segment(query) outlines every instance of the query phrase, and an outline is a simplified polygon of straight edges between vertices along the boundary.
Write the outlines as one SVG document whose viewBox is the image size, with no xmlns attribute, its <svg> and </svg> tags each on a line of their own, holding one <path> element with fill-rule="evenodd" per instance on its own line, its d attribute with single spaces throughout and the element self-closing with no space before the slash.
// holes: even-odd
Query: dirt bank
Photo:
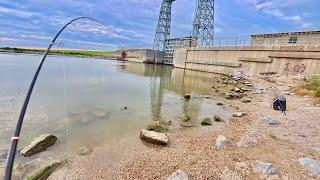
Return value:
<svg viewBox="0 0 320 180">
<path fill-rule="evenodd" d="M 178 169 L 184 170 L 192 179 L 262 179 L 266 178 L 275 179 L 301 179 L 320 178 L 315 176 L 311 176 L 307 170 L 300 165 L 298 159 L 305 156 L 320 160 L 320 107 L 313 104 L 311 99 L 293 94 L 287 96 L 288 108 L 287 115 L 277 111 L 273 111 L 271 106 L 275 93 L 288 91 L 290 87 L 296 85 L 300 80 L 295 77 L 273 77 L 266 78 L 256 78 L 252 80 L 259 84 L 263 90 L 263 94 L 251 94 L 252 103 L 244 103 L 239 100 L 228 100 L 229 104 L 239 107 L 239 111 L 247 113 L 246 117 L 232 118 L 226 128 L 217 131 L 207 127 L 187 128 L 183 130 L 177 130 L 167 133 L 171 140 L 170 146 L 165 147 L 130 144 L 130 140 L 123 142 L 118 147 L 108 148 L 108 155 L 105 148 L 98 149 L 90 156 L 75 160 L 71 169 L 64 168 L 52 175 L 51 179 L 100 179 L 165 179 Z M 256 167 L 255 163 L 257 160 L 272 163 L 278 170 L 278 174 L 270 176 L 263 175 Z M 230 144 L 222 149 L 214 146 L 217 135 L 223 135 L 229 139 Z M 271 126 L 260 120 L 265 117 L 275 118 L 282 124 Z M 121 158 L 112 154 L 121 154 Z"/>
</svg>

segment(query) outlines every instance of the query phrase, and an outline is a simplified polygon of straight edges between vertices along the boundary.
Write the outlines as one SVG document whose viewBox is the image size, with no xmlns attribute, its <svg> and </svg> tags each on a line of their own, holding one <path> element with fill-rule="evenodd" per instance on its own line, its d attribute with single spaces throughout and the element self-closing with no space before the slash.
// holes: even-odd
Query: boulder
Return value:
<svg viewBox="0 0 320 180">
<path fill-rule="evenodd" d="M 270 117 L 267 117 L 263 118 L 260 120 L 267 124 L 272 126 L 281 124 L 277 119 Z"/>
<path fill-rule="evenodd" d="M 21 155 L 26 157 L 27 156 L 31 156 L 40 152 L 41 152 L 54 145 L 57 140 L 57 137 L 53 135 L 48 134 L 44 134 L 42 135 L 31 142 L 28 146 L 24 147 L 21 151 Z"/>
<path fill-rule="evenodd" d="M 41 180 L 48 179 L 49 176 L 59 168 L 63 166 L 68 161 L 64 160 L 62 161 L 54 161 L 52 162 L 40 169 L 35 171 L 35 172 L 25 178 L 28 180 Z"/>
<path fill-rule="evenodd" d="M 89 155 L 94 151 L 90 148 L 86 147 L 82 147 L 78 150 L 77 154 L 80 156 L 84 156 Z"/>
<path fill-rule="evenodd" d="M 167 180 L 189 180 L 189 178 L 188 174 L 187 174 L 183 171 L 179 169 L 176 171 L 167 178 Z"/>
<path fill-rule="evenodd" d="M 150 122 L 152 123 L 148 124 L 147 130 L 158 132 L 163 133 L 168 131 L 169 130 L 165 127 L 156 122 Z"/>
<path fill-rule="evenodd" d="M 309 172 L 311 176 L 316 176 L 320 175 L 320 161 L 318 161 L 310 157 L 302 157 L 298 159 L 299 162 L 301 166 L 302 166 Z"/>
<path fill-rule="evenodd" d="M 237 112 L 232 115 L 234 117 L 242 117 L 246 115 L 246 113 L 241 112 Z"/>
<path fill-rule="evenodd" d="M 224 121 L 220 116 L 216 115 L 214 115 L 214 121 L 219 122 L 224 122 Z"/>
<path fill-rule="evenodd" d="M 140 138 L 145 141 L 149 143 L 161 145 L 167 145 L 169 143 L 169 139 L 167 135 L 164 133 L 159 133 L 154 131 L 150 131 L 143 129 L 140 134 Z"/>
<path fill-rule="evenodd" d="M 201 124 L 204 126 L 211 126 L 212 124 L 212 120 L 210 118 L 206 118 L 202 120 Z"/>
<path fill-rule="evenodd" d="M 216 138 L 215 146 L 220 147 L 224 147 L 229 144 L 229 140 L 224 136 L 220 135 Z"/>
<path fill-rule="evenodd" d="M 272 164 L 268 162 L 265 162 L 257 160 L 258 161 L 255 161 L 256 168 L 263 174 L 266 175 L 274 175 L 278 174 L 278 169 Z"/>
<path fill-rule="evenodd" d="M 191 119 L 190 118 L 188 115 L 184 114 L 182 114 L 180 118 L 182 121 L 187 122 Z"/>
</svg>

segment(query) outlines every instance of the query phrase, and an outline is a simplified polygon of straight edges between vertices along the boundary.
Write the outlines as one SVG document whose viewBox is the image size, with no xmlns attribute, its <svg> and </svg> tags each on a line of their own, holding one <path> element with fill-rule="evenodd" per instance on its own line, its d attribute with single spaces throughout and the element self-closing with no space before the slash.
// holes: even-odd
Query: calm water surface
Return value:
<svg viewBox="0 0 320 180">
<path fill-rule="evenodd" d="M 75 153 L 81 146 L 94 147 L 114 142 L 120 139 L 133 136 L 138 138 L 139 131 L 152 121 L 158 120 L 163 121 L 172 121 L 172 128 L 179 128 L 179 116 L 183 113 L 189 114 L 196 127 L 204 117 L 213 117 L 213 114 L 218 114 L 227 119 L 226 111 L 233 111 L 217 106 L 215 100 L 204 97 L 212 92 L 211 87 L 217 77 L 216 75 L 173 68 L 171 66 L 167 66 L 111 61 L 97 59 L 75 58 L 51 56 L 47 60 L 39 77 L 30 102 L 23 126 L 19 148 L 24 146 L 37 136 L 43 133 L 50 133 L 59 137 L 56 146 L 48 151 L 53 153 L 70 152 Z M 4 152 L 8 149 L 11 135 L 15 126 L 26 92 L 40 58 L 36 55 L 20 55 L 0 54 L 0 159 L 0 166 L 4 166 Z M 191 93 L 193 97 L 189 102 L 183 99 L 184 93 Z"/>
</svg>

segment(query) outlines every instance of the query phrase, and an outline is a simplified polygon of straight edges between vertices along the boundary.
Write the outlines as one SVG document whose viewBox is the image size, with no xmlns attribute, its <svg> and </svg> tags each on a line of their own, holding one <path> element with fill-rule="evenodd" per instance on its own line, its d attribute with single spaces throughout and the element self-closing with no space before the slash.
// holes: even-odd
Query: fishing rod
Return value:
<svg viewBox="0 0 320 180">
<path fill-rule="evenodd" d="M 26 96 L 21 110 L 17 124 L 16 123 L 16 128 L 13 135 L 11 139 L 11 147 L 10 147 L 7 159 L 5 174 L 4 179 L 7 180 L 11 180 L 13 166 L 17 147 L 23 122 L 24 118 L 29 102 L 35 84 L 37 80 L 39 74 L 42 68 L 44 62 L 49 52 L 57 39 L 62 32 L 70 25 L 76 21 L 83 19 L 90 20 L 95 22 L 105 27 L 109 30 L 116 34 L 118 33 L 114 31 L 109 27 L 103 23 L 99 21 L 89 17 L 79 17 L 71 20 L 61 28 L 59 32 L 55 35 L 48 47 L 44 53 L 37 68 L 30 85 Z"/>
</svg>

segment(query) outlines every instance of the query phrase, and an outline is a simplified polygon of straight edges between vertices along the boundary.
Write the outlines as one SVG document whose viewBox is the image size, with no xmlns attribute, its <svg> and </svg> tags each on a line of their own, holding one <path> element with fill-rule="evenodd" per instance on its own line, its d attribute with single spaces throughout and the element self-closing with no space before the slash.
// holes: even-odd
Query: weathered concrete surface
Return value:
<svg viewBox="0 0 320 180">
<path fill-rule="evenodd" d="M 247 74 L 252 74 L 274 72 L 281 74 L 311 74 L 320 73 L 320 46 L 244 46 L 242 47 L 223 47 L 201 48 L 180 48 L 175 50 L 173 63 L 175 67 L 195 70 L 207 72 L 211 72 L 223 74 L 229 74 L 238 71 L 242 71 Z"/>
</svg>

